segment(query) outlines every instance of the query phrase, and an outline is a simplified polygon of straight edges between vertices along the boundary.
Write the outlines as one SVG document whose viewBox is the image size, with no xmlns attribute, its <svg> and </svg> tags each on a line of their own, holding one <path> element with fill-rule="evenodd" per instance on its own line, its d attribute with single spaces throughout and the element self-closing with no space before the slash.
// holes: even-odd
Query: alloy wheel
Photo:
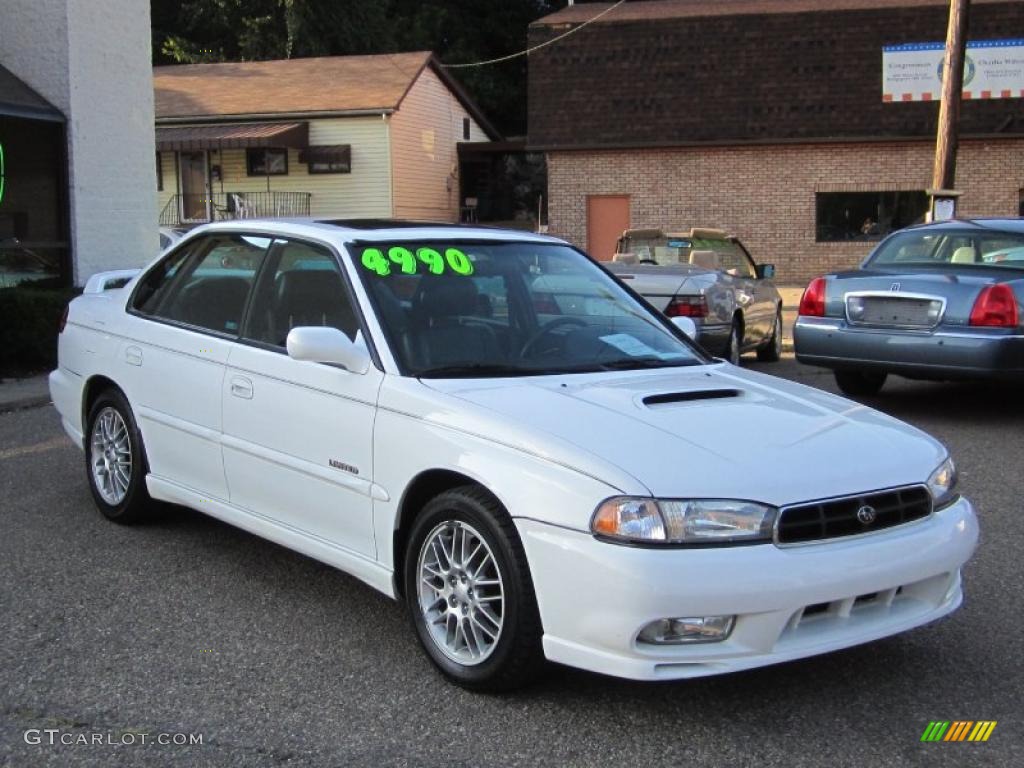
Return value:
<svg viewBox="0 0 1024 768">
<path fill-rule="evenodd" d="M 95 419 L 90 441 L 91 447 L 90 453 L 92 474 L 95 487 L 104 501 L 111 506 L 117 506 L 123 502 L 129 490 L 132 473 L 132 447 L 128 428 L 120 413 L 114 407 L 104 407 Z"/>
<path fill-rule="evenodd" d="M 430 638 L 439 650 L 452 661 L 469 666 L 481 663 L 492 654 L 501 636 L 504 612 L 504 589 L 501 573 L 491 548 L 477 530 L 463 521 L 449 520 L 438 525 L 425 537 L 418 559 L 418 604 Z"/>
</svg>

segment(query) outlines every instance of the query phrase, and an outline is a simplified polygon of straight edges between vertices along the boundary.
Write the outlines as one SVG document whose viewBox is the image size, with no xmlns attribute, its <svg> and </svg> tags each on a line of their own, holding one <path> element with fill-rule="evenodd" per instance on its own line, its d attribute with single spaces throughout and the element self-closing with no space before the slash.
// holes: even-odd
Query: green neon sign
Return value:
<svg viewBox="0 0 1024 768">
<path fill-rule="evenodd" d="M 367 248 L 362 252 L 361 263 L 363 267 L 381 276 L 391 275 L 394 267 L 398 273 L 410 275 L 416 274 L 422 270 L 437 275 L 449 271 L 465 276 L 473 274 L 473 264 L 466 254 L 457 248 L 444 248 L 442 253 L 440 248 L 422 247 L 416 248 L 415 252 L 409 248 L 401 246 L 394 246 L 387 249 L 386 253 L 380 248 Z"/>
</svg>

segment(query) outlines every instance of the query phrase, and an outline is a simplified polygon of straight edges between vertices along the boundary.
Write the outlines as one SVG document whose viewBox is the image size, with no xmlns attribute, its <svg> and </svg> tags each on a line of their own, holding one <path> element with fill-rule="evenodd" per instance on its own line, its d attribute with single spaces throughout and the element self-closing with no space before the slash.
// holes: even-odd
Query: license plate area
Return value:
<svg viewBox="0 0 1024 768">
<path fill-rule="evenodd" d="M 853 325 L 924 330 L 934 328 L 941 320 L 945 307 L 945 300 L 940 297 L 915 295 L 904 295 L 851 293 L 846 296 L 846 313 L 848 322 Z"/>
</svg>

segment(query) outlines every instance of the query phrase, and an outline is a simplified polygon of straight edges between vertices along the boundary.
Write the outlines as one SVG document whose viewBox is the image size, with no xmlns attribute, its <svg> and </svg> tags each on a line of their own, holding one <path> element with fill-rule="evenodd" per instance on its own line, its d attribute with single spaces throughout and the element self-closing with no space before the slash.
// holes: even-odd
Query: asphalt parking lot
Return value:
<svg viewBox="0 0 1024 768">
<path fill-rule="evenodd" d="M 0 414 L 0 613 L 4 636 L 0 648 L 0 766 L 225 765 L 252 766 L 557 766 L 756 765 L 761 766 L 1024 765 L 1024 613 L 1022 609 L 1024 410 L 1019 388 L 893 381 L 870 403 L 925 429 L 948 444 L 961 469 L 961 490 L 976 502 L 982 521 L 982 544 L 965 573 L 967 599 L 961 611 L 933 626 L 832 655 L 726 676 L 678 683 L 638 684 L 553 666 L 538 686 L 503 698 L 469 694 L 442 681 L 421 653 L 399 607 L 341 572 L 185 509 L 171 509 L 156 522 L 131 529 L 105 522 L 91 504 L 79 451 L 63 438 L 54 409 L 45 407 Z M 28 729 L 54 729 L 63 734 L 202 734 L 202 745 L 72 744 L 25 743 Z M 920 743 L 919 738 L 930 720 L 998 720 L 988 743 Z M 831 376 L 787 361 L 753 367 L 835 391 Z"/>
</svg>

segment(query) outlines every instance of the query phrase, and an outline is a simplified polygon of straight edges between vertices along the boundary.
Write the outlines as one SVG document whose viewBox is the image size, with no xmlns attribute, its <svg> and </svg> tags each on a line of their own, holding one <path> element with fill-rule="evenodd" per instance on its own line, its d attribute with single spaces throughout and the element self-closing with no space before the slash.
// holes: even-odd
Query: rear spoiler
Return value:
<svg viewBox="0 0 1024 768">
<path fill-rule="evenodd" d="M 142 271 L 140 269 L 134 269 L 130 270 L 116 270 L 96 273 L 89 278 L 83 290 L 83 294 L 98 294 L 108 290 L 115 290 L 123 287 Z"/>
</svg>

